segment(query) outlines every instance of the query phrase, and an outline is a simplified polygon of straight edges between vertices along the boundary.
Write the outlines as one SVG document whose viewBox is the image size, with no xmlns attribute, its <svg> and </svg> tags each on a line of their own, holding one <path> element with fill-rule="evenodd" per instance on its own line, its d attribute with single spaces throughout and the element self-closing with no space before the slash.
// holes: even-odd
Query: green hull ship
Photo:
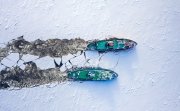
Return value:
<svg viewBox="0 0 180 111">
<path fill-rule="evenodd" d="M 117 51 L 124 50 L 132 48 L 138 44 L 135 42 L 135 41 L 127 39 L 123 39 L 122 37 L 122 39 L 116 38 L 109 38 L 111 39 L 101 40 L 91 42 L 87 45 L 87 49 L 85 50 L 93 50 L 101 52 L 113 51 Z"/>
<path fill-rule="evenodd" d="M 84 68 L 79 68 L 73 69 L 67 72 L 68 74 L 68 78 L 72 80 L 79 81 L 97 81 L 110 80 L 114 79 L 118 77 L 118 74 L 113 71 L 110 70 L 97 67 L 93 68 L 95 67 L 88 67 Z"/>
</svg>

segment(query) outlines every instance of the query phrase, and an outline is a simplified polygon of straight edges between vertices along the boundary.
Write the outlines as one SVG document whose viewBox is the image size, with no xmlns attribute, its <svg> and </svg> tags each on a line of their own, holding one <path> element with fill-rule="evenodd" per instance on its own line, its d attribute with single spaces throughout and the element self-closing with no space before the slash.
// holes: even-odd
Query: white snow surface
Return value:
<svg viewBox="0 0 180 111">
<path fill-rule="evenodd" d="M 180 109 L 180 24 L 180 0 L 93 0 L 11 0 L 0 0 L 0 43 L 6 43 L 10 40 L 22 35 L 28 40 L 34 40 L 39 38 L 45 40 L 51 38 L 57 38 L 61 39 L 65 38 L 69 39 L 71 38 L 80 37 L 86 40 L 97 39 L 103 39 L 110 36 L 114 36 L 132 39 L 138 43 L 137 47 L 135 49 L 118 53 L 109 53 L 104 56 L 99 64 L 99 66 L 113 70 L 119 74 L 119 76 L 116 80 L 103 82 L 94 82 L 90 81 L 81 83 L 77 82 L 68 82 L 56 85 L 50 88 L 45 85 L 33 88 L 24 88 L 20 90 L 0 90 L 0 111 L 179 111 Z M 36 61 L 42 68 L 49 67 L 54 67 L 51 58 L 45 57 L 42 61 L 38 60 Z M 96 59 L 99 55 L 94 52 L 88 52 L 87 57 Z M 82 55 L 75 63 L 80 64 L 84 59 Z M 14 65 L 11 61 L 6 63 L 7 59 L 3 61 L 7 64 Z M 92 61 L 90 65 L 97 65 L 97 62 Z M 9 55 L 8 58 L 14 60 L 13 55 Z M 28 56 L 27 60 L 36 58 Z M 118 65 L 114 67 L 118 59 L 119 61 Z M 57 58 L 58 62 L 61 59 Z"/>
</svg>

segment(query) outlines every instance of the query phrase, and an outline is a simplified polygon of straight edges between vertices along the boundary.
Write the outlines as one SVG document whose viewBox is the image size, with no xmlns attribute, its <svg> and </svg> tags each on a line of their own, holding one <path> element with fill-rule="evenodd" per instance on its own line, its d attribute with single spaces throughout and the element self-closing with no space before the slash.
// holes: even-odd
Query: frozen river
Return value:
<svg viewBox="0 0 180 111">
<path fill-rule="evenodd" d="M 179 45 L 180 41 L 180 21 L 180 1 L 176 0 L 173 1 L 169 0 L 30 0 L 32 1 L 24 0 L 0 0 L 0 42 L 5 43 L 19 36 L 24 35 L 24 38 L 28 40 L 34 40 L 39 38 L 45 40 L 51 38 L 65 38 L 69 39 L 71 38 L 80 37 L 86 40 L 97 39 L 103 39 L 110 36 L 114 36 L 132 39 L 138 43 L 137 47 L 133 50 L 118 53 L 120 54 L 109 53 L 104 56 L 99 64 L 99 66 L 110 69 L 112 69 L 119 74 L 118 78 L 116 80 L 103 82 L 85 82 L 81 83 L 77 82 L 67 82 L 56 85 L 55 83 L 50 86 L 46 85 L 33 88 L 24 88 L 20 90 L 0 90 L 0 111 L 84 111 L 166 111 L 180 111 L 180 49 Z M 43 68 L 52 67 L 53 63 L 51 58 L 42 58 L 42 61 L 36 61 L 38 65 L 42 66 Z M 96 59 L 99 54 L 87 52 L 88 57 Z M 78 60 L 82 60 L 83 56 L 73 62 L 78 64 Z M 91 64 L 98 65 L 97 61 L 92 61 Z M 15 56 L 10 56 L 10 59 L 15 59 Z M 114 67 L 118 59 L 119 61 L 118 65 Z"/>
</svg>

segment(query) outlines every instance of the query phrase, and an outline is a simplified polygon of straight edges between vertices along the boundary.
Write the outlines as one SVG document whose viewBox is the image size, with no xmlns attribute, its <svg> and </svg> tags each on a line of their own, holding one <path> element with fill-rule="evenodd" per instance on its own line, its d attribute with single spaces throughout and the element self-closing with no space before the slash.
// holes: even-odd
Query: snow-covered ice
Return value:
<svg viewBox="0 0 180 111">
<path fill-rule="evenodd" d="M 85 82 L 81 83 L 77 82 L 70 82 L 57 85 L 54 87 L 50 88 L 45 85 L 33 88 L 24 88 L 20 90 L 0 90 L 0 111 L 73 111 L 133 111 L 179 111 L 180 107 L 180 57 L 180 49 L 179 45 L 180 41 L 180 35 L 179 31 L 180 27 L 180 1 L 176 0 L 94 0 L 30 0 L 18 0 L 14 1 L 6 0 L 0 0 L 0 43 L 5 43 L 19 36 L 24 35 L 24 38 L 28 40 L 34 40 L 38 38 L 45 40 L 51 38 L 66 38 L 68 39 L 78 37 L 88 40 L 95 39 L 102 39 L 109 36 L 115 36 L 132 39 L 138 43 L 137 47 L 133 50 L 122 52 L 118 54 L 110 53 L 104 55 L 99 65 L 105 68 L 110 68 L 117 72 L 119 76 L 116 80 L 103 82 Z M 36 60 L 38 64 L 45 68 L 48 67 L 54 67 L 51 58 L 46 57 L 41 60 Z M 7 57 L 13 61 L 3 60 L 8 64 L 15 60 L 19 56 L 15 54 Z M 89 53 L 87 57 L 98 57 L 97 53 Z M 34 57 L 27 56 L 26 60 L 35 59 Z M 84 60 L 83 56 L 76 60 Z M 115 67 L 118 59 L 119 61 L 118 65 Z M 94 65 L 96 62 L 89 62 Z M 58 62 L 60 59 L 56 58 Z"/>
</svg>

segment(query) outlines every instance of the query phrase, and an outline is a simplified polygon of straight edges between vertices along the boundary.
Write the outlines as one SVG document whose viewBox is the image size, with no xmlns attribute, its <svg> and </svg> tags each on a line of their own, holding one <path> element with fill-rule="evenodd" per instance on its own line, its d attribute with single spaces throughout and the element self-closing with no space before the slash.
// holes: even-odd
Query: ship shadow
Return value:
<svg viewBox="0 0 180 111">
<path fill-rule="evenodd" d="M 81 88 L 79 89 L 84 89 L 88 91 L 94 101 L 96 101 L 97 98 L 98 100 L 99 101 L 103 101 L 100 103 L 96 103 L 103 106 L 102 107 L 108 106 L 113 111 L 113 110 L 116 106 L 117 105 L 116 100 L 117 99 L 116 95 L 119 91 L 120 93 L 120 88 L 117 77 L 116 79 L 111 80 L 107 81 L 89 81 L 79 82 L 79 85 L 77 85 Z"/>
<path fill-rule="evenodd" d="M 133 66 L 138 62 L 137 49 L 135 48 L 132 49 L 118 52 L 110 52 L 105 54 L 102 58 L 99 64 L 100 67 L 113 70 L 114 71 L 119 75 L 118 77 L 112 80 L 108 81 L 87 81 L 77 82 L 74 84 L 80 84 L 77 86 L 81 89 L 84 89 L 88 91 L 93 98 L 93 99 L 97 99 L 102 101 L 103 105 L 102 103 L 103 107 L 105 105 L 111 108 L 112 111 L 116 109 L 118 106 L 117 99 L 122 99 L 121 98 L 119 98 L 119 94 L 122 94 L 121 87 L 121 77 L 123 74 L 127 74 L 130 79 L 133 79 L 134 77 L 134 71 L 137 69 Z M 98 57 L 98 56 L 97 52 L 88 52 L 92 55 L 90 56 Z M 117 62 L 118 61 L 120 62 L 115 66 Z"/>
<path fill-rule="evenodd" d="M 133 48 L 133 49 L 126 50 L 118 52 L 111 52 L 106 54 L 103 58 L 100 63 L 100 66 L 104 66 L 102 65 L 106 63 L 109 64 L 104 68 L 110 69 L 116 72 L 120 75 L 123 73 L 128 75 L 132 77 L 134 77 L 134 73 L 138 67 L 136 64 L 138 64 L 138 55 L 137 50 L 138 52 L 137 48 Z"/>
</svg>

